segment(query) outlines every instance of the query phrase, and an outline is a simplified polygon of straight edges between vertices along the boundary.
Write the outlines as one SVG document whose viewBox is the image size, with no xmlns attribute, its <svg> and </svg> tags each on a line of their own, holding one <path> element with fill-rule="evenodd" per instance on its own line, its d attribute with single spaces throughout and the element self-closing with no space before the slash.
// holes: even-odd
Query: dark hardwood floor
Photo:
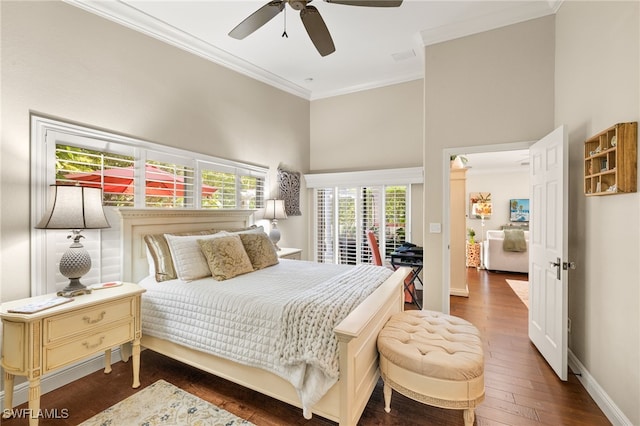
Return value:
<svg viewBox="0 0 640 426">
<path fill-rule="evenodd" d="M 560 381 L 527 338 L 527 309 L 505 282 L 505 278 L 526 279 L 525 275 L 491 273 L 468 268 L 470 298 L 451 297 L 451 314 L 467 319 L 478 327 L 482 334 L 485 352 L 485 375 L 486 399 L 476 410 L 476 425 L 609 425 L 608 421 L 572 373 L 567 382 Z M 300 410 L 288 405 L 149 351 L 143 351 L 141 373 L 142 388 L 162 378 L 181 388 L 258 425 L 333 425 L 334 423 L 316 416 L 308 421 L 303 418 Z M 67 410 L 69 418 L 52 420 L 42 419 L 40 425 L 75 425 L 136 392 L 131 386 L 131 364 L 119 362 L 113 366 L 112 374 L 105 375 L 100 371 L 42 396 L 41 407 L 48 410 Z M 391 414 L 384 413 L 382 387 L 379 382 L 361 419 L 360 425 L 463 425 L 462 412 L 429 407 L 393 392 Z M 1 420 L 2 425 L 11 426 L 27 424 L 25 419 Z"/>
</svg>

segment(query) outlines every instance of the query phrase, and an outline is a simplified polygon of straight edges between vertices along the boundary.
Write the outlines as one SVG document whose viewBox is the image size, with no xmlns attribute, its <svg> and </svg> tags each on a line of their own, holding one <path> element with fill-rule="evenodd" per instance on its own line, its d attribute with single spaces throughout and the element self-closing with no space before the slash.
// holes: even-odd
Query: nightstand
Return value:
<svg viewBox="0 0 640 426">
<path fill-rule="evenodd" d="M 2 366 L 5 372 L 4 383 L 5 397 L 4 408 L 11 409 L 13 404 L 14 375 L 26 376 L 29 381 L 29 410 L 33 415 L 28 423 L 32 426 L 38 424 L 38 414 L 40 410 L 40 380 L 42 375 L 100 352 L 105 352 L 105 373 L 111 372 L 111 348 L 132 341 L 133 388 L 139 387 L 141 323 L 140 314 L 140 299 L 144 289 L 133 283 L 124 283 L 120 286 L 96 290 L 89 294 L 75 297 L 72 301 L 29 314 L 23 313 L 11 313 L 9 310 L 57 297 L 52 294 L 8 302 L 0 305 L 0 316 L 3 326 L 2 357 Z M 124 360 L 128 360 L 128 354 L 123 356 Z"/>
<path fill-rule="evenodd" d="M 277 253 L 278 257 L 280 258 L 297 260 L 301 260 L 301 257 L 302 249 L 294 248 L 281 248 Z"/>
</svg>

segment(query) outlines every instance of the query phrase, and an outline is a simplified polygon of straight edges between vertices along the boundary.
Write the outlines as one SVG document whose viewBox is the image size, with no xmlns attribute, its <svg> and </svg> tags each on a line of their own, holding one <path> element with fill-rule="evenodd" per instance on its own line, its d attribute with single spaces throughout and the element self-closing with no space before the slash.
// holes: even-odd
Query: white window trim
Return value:
<svg viewBox="0 0 640 426">
<path fill-rule="evenodd" d="M 336 187 L 365 186 L 372 186 L 412 184 L 422 184 L 424 181 L 424 174 L 422 166 L 412 168 L 404 168 L 346 172 L 307 174 L 304 175 L 307 188 Z"/>
<path fill-rule="evenodd" d="M 31 295 L 35 296 L 55 291 L 49 288 L 51 279 L 48 275 L 48 266 L 56 263 L 59 259 L 51 259 L 51 254 L 47 252 L 46 231 L 33 228 L 45 212 L 49 185 L 55 184 L 55 143 L 47 143 L 47 138 L 53 141 L 52 135 L 57 134 L 72 145 L 74 139 L 80 142 L 82 138 L 103 141 L 105 146 L 113 142 L 119 146 L 127 146 L 137 153 L 151 151 L 155 154 L 190 159 L 196 159 L 195 163 L 205 162 L 212 163 L 251 175 L 264 176 L 266 189 L 268 185 L 268 167 L 247 164 L 162 145 L 126 136 L 40 116 L 33 114 L 31 118 L 31 192 L 30 218 L 32 227 L 31 234 Z M 136 202 L 144 202 L 144 197 L 136 192 Z M 148 159 L 137 155 L 137 159 L 144 162 Z M 144 181 L 144 177 L 137 176 L 139 182 Z M 90 149 L 100 149 L 91 145 Z M 81 141 L 79 146 L 86 146 Z"/>
<path fill-rule="evenodd" d="M 407 205 L 406 218 L 408 224 L 413 223 L 411 215 L 412 209 L 412 184 L 424 184 L 424 169 L 420 167 L 412 167 L 410 168 L 401 168 L 374 170 L 327 173 L 304 174 L 306 187 L 313 190 L 313 204 L 315 208 L 317 199 L 317 188 L 325 188 L 377 186 L 407 185 L 409 188 L 406 201 Z M 313 226 L 313 259 L 318 259 L 317 242 L 318 227 L 317 222 L 317 213 L 314 207 L 311 219 Z M 406 233 L 406 240 L 411 242 L 412 236 L 411 228 L 407 226 Z M 334 258 L 337 263 L 337 242 L 334 240 Z M 337 223 L 337 208 L 334 212 L 334 223 Z M 382 235 L 381 247 L 387 245 Z M 333 195 L 337 200 L 337 191 Z M 382 194 L 383 202 L 386 194 Z"/>
</svg>

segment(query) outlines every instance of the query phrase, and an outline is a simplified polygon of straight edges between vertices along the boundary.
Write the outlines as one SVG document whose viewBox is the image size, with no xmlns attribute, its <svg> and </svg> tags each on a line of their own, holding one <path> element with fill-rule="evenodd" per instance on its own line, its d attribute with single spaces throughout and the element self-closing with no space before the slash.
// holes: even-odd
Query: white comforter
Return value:
<svg viewBox="0 0 640 426">
<path fill-rule="evenodd" d="M 391 273 L 386 268 L 369 266 L 365 268 L 282 259 L 279 264 L 225 281 L 216 281 L 211 278 L 198 280 L 187 283 L 177 280 L 158 283 L 152 278 L 147 278 L 140 283 L 147 291 L 142 298 L 142 320 L 143 334 L 164 339 L 248 365 L 265 369 L 284 378 L 293 384 L 301 398 L 305 417 L 309 417 L 310 409 L 336 381 L 337 377 L 326 364 L 335 365 L 326 359 L 322 362 L 301 359 L 297 362 L 291 362 L 291 353 L 283 354 L 283 347 L 277 345 L 285 336 L 282 332 L 291 328 L 283 319 L 283 315 L 289 317 L 294 307 L 301 304 L 300 294 L 305 293 L 313 298 L 320 294 L 327 294 L 332 289 L 331 304 L 346 303 L 348 311 L 331 309 L 326 312 L 335 323 L 330 330 L 360 302 L 354 302 L 353 291 L 341 291 L 338 283 L 345 280 L 343 274 L 351 274 L 354 278 L 349 280 L 352 287 L 366 287 L 366 290 L 356 292 L 360 301 L 378 287 Z M 372 268 L 381 273 L 377 278 L 371 279 Z M 348 294 L 343 302 L 338 302 L 337 294 Z M 338 356 L 335 351 L 329 354 L 317 355 L 321 357 Z M 307 324 L 309 315 L 299 312 Z M 333 343 L 323 341 L 322 345 L 334 347 Z M 313 316 L 322 317 L 316 311 Z"/>
</svg>

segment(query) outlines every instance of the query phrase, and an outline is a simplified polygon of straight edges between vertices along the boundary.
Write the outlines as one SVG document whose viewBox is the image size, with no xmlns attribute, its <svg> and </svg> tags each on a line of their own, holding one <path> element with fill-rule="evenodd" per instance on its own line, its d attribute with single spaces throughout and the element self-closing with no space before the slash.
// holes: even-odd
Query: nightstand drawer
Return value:
<svg viewBox="0 0 640 426">
<path fill-rule="evenodd" d="M 45 345 L 74 335 L 90 331 L 121 320 L 133 318 L 135 306 L 133 298 L 127 298 L 123 300 L 118 300 L 100 305 L 79 310 L 64 314 L 57 315 L 44 320 L 44 343 Z"/>
<path fill-rule="evenodd" d="M 82 359 L 97 352 L 103 351 L 110 348 L 132 340 L 134 337 L 134 321 L 130 320 L 110 327 L 102 327 L 96 332 L 77 337 L 71 341 L 58 345 L 49 345 L 44 347 L 44 356 L 43 373 L 60 367 Z"/>
</svg>

